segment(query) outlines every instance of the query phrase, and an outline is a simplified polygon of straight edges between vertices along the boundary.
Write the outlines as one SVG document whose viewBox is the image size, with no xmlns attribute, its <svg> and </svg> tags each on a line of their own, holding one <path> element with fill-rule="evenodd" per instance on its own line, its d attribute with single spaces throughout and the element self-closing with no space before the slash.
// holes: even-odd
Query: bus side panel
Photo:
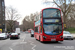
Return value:
<svg viewBox="0 0 75 50">
<path fill-rule="evenodd" d="M 34 36 L 37 40 L 39 40 L 39 36 L 37 32 L 36 33 L 35 31 Z"/>
<path fill-rule="evenodd" d="M 41 33 L 40 37 L 40 41 L 43 41 L 43 35 Z"/>
</svg>

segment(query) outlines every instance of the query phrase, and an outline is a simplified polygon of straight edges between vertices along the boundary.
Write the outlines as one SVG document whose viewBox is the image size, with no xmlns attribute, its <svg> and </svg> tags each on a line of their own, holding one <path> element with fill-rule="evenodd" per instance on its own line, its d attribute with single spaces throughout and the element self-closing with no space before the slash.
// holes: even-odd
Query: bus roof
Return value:
<svg viewBox="0 0 75 50">
<path fill-rule="evenodd" d="M 59 8 L 53 7 L 50 7 L 46 8 L 42 9 L 42 11 L 45 9 L 47 9 L 52 8 L 62 10 Z"/>
</svg>

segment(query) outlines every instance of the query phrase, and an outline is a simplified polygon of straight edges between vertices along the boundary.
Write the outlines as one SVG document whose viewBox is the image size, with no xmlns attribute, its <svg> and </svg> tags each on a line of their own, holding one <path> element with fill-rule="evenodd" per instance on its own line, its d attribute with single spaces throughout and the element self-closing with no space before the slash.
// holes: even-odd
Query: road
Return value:
<svg viewBox="0 0 75 50">
<path fill-rule="evenodd" d="M 13 40 L 8 39 L 4 40 L 0 40 L 0 50 L 75 50 L 75 40 L 65 40 L 62 42 L 54 43 L 56 42 L 50 42 L 42 43 L 36 40 L 35 39 L 34 37 L 30 37 L 30 34 L 26 33 L 21 33 L 20 38 L 21 39 L 11 39 Z"/>
</svg>

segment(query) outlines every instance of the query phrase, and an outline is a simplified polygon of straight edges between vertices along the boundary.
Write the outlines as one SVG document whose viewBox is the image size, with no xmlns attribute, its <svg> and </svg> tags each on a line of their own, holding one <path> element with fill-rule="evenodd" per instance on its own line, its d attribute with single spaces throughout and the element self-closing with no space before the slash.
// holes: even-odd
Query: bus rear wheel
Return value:
<svg viewBox="0 0 75 50">
<path fill-rule="evenodd" d="M 58 43 L 58 41 L 55 42 Z"/>
</svg>

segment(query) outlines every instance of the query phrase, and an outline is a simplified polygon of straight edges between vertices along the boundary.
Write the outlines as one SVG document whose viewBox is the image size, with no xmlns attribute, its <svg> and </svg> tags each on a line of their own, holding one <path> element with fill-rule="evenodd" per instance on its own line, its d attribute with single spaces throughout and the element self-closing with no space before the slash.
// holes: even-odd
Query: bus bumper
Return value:
<svg viewBox="0 0 75 50">
<path fill-rule="evenodd" d="M 43 41 L 63 41 L 63 39 L 59 38 L 61 39 L 43 39 Z"/>
</svg>

